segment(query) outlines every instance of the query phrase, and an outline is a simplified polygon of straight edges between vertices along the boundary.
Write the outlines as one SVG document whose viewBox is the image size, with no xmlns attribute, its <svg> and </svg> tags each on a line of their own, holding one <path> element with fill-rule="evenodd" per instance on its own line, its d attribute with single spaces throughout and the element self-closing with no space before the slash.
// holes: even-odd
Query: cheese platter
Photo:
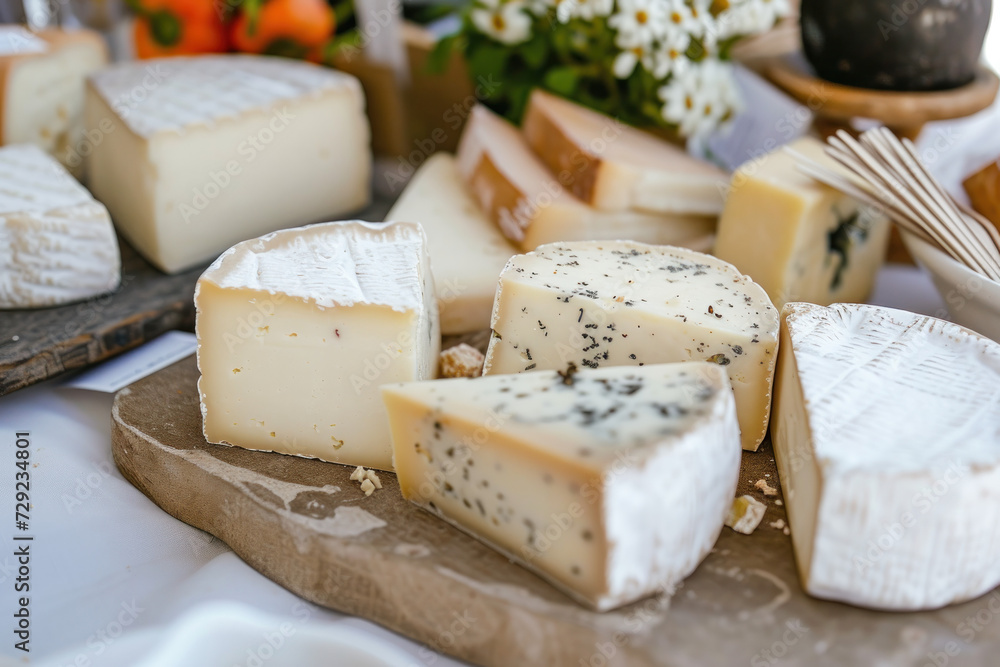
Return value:
<svg viewBox="0 0 1000 667">
<path fill-rule="evenodd" d="M 784 55 L 755 64 L 793 97 L 760 78 L 756 89 L 775 109 L 744 108 L 733 59 L 737 42 L 792 24 L 786 0 L 549 2 L 472 0 L 460 8 L 407 9 L 373 0 L 260 0 L 209 12 L 169 0 L 135 0 L 111 52 L 93 30 L 0 25 L 0 74 L 5 75 L 0 131 L 0 394 L 100 360 L 176 326 L 193 330 L 197 353 L 117 391 L 111 409 L 110 453 L 123 477 L 166 513 L 221 540 L 256 571 L 309 602 L 369 620 L 444 654 L 479 665 L 690 665 L 991 664 L 1000 640 L 1000 459 L 1000 234 L 990 216 L 997 180 L 989 166 L 969 183 L 972 208 L 937 181 L 935 160 L 887 127 L 825 135 L 822 122 L 848 94 L 824 80 L 823 108 L 813 109 L 801 86 L 817 89 L 806 66 L 788 84 Z M 998 78 L 983 64 L 971 78 L 932 69 L 919 79 L 956 83 L 948 91 L 906 92 L 906 62 L 883 90 L 865 89 L 854 101 L 888 100 L 893 106 L 883 121 L 905 133 L 929 119 L 973 113 L 994 103 Z M 934 317 L 870 304 L 895 232 L 903 235 L 945 303 Z M 63 44 L 79 45 L 79 58 L 40 114 L 17 85 L 24 71 L 49 76 L 66 59 Z M 726 136 L 738 116 L 770 142 L 738 164 L 747 144 Z M 400 20 L 421 13 L 443 20 L 414 35 Z M 443 92 L 425 105 L 415 93 L 429 87 Z"/>
</svg>

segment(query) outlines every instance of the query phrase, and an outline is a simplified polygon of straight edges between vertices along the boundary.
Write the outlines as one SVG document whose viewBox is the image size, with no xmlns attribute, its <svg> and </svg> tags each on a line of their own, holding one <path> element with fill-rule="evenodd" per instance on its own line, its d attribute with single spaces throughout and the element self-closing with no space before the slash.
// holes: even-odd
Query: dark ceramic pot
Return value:
<svg viewBox="0 0 1000 667">
<path fill-rule="evenodd" d="M 975 76 L 991 12 L 991 0 L 801 0 L 801 30 L 805 55 L 819 76 L 830 81 L 852 86 L 887 90 L 916 91 L 949 89 L 969 83 Z"/>
</svg>

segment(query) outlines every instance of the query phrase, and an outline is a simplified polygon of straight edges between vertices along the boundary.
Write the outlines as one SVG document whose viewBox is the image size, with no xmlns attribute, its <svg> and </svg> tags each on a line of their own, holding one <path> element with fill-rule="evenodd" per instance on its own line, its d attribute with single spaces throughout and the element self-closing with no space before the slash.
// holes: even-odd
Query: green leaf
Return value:
<svg viewBox="0 0 1000 667">
<path fill-rule="evenodd" d="M 447 67 L 449 61 L 458 44 L 459 34 L 453 34 L 437 41 L 427 58 L 425 66 L 429 73 L 440 74 L 444 72 Z"/>
<path fill-rule="evenodd" d="M 553 67 L 545 74 L 544 83 L 545 87 L 558 94 L 565 96 L 572 96 L 577 87 L 579 77 L 575 68 L 568 66 Z"/>
<path fill-rule="evenodd" d="M 549 46 L 548 41 L 544 35 L 538 34 L 520 48 L 519 53 L 527 65 L 532 68 L 539 68 L 543 66 L 547 59 L 549 54 Z"/>
<path fill-rule="evenodd" d="M 497 45 L 488 43 L 476 46 L 468 55 L 468 62 L 470 73 L 475 81 L 480 75 L 497 74 L 504 70 L 510 53 L 507 48 Z"/>
</svg>

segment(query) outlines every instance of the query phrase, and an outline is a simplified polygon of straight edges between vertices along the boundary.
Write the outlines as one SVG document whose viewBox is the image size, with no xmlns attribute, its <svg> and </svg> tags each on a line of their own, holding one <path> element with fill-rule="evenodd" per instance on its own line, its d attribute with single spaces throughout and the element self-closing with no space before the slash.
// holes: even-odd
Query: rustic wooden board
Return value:
<svg viewBox="0 0 1000 667">
<path fill-rule="evenodd" d="M 671 598 L 650 599 L 606 614 L 591 613 L 522 568 L 401 498 L 394 475 L 382 473 L 383 488 L 367 499 L 350 477 L 351 468 L 313 460 L 208 444 L 202 436 L 195 360 L 190 357 L 119 392 L 113 407 L 112 445 L 115 461 L 126 478 L 168 513 L 223 540 L 244 560 L 266 576 L 312 602 L 369 619 L 458 658 L 489 667 L 635 665 L 639 666 L 764 665 L 812 666 L 873 665 L 912 667 L 927 665 L 995 665 L 1000 644 L 1000 590 L 978 600 L 934 612 L 903 614 L 873 612 L 807 598 L 798 585 L 789 536 L 767 524 L 786 517 L 776 498 L 769 498 L 766 519 L 751 537 L 724 530 L 713 553 Z M 751 493 L 754 481 L 765 477 L 777 487 L 777 474 L 768 445 L 757 453 L 744 453 L 739 493 Z"/>
<path fill-rule="evenodd" d="M 60 307 L 24 310 L 0 310 L 0 396 L 71 370 L 84 368 L 137 346 L 168 330 L 177 329 L 194 330 L 193 294 L 195 283 L 205 267 L 200 267 L 175 275 L 166 275 L 151 265 L 119 237 L 122 259 L 122 286 L 115 293 Z M 380 222 L 392 203 L 378 200 L 355 217 Z"/>
</svg>

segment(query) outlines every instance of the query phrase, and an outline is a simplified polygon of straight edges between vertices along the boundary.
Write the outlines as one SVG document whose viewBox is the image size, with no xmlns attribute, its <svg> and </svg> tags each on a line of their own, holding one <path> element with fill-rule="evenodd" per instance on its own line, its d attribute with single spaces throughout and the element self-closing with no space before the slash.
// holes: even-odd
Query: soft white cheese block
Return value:
<svg viewBox="0 0 1000 667">
<path fill-rule="evenodd" d="M 56 160 L 32 144 L 0 147 L 0 309 L 28 308 L 58 305 L 96 296 L 117 288 L 120 283 L 120 256 L 116 235 L 107 211 Z"/>
<path fill-rule="evenodd" d="M 479 208 L 460 177 L 453 155 L 437 152 L 423 163 L 385 219 L 419 222 L 427 235 L 432 269 L 434 274 L 443 334 L 460 334 L 488 329 L 493 302 L 499 275 L 506 263 L 518 251 Z"/>
<path fill-rule="evenodd" d="M 32 143 L 53 155 L 76 176 L 82 176 L 86 141 L 83 132 L 84 82 L 87 75 L 105 66 L 108 61 L 107 46 L 98 32 L 82 29 L 49 29 L 34 33 L 19 25 L 0 25 L 0 144 Z"/>
<path fill-rule="evenodd" d="M 717 215 L 721 213 L 729 177 L 724 171 L 685 152 L 682 148 L 591 109 L 536 88 L 531 95 L 522 126 L 522 130 L 531 148 L 572 193 L 584 202 L 600 209 L 621 211 L 633 209 L 664 213 Z"/>
<path fill-rule="evenodd" d="M 434 378 L 440 345 L 438 318 L 424 235 L 417 224 L 407 223 L 334 222 L 277 232 L 236 245 L 217 259 L 198 280 L 196 291 L 199 381 L 205 436 L 209 442 L 318 458 L 323 460 L 386 470 L 392 470 L 389 430 L 379 391 L 380 384 Z"/>
<path fill-rule="evenodd" d="M 780 148 L 770 154 L 751 160 L 734 173 L 724 211 L 720 219 L 714 255 L 733 264 L 765 288 L 777 308 L 790 301 L 801 301 L 827 305 L 837 302 L 862 302 L 868 297 L 885 256 L 890 230 L 888 218 L 800 172 L 792 155 Z M 833 159 L 825 155 L 823 143 L 811 137 L 805 137 L 789 144 L 790 148 L 831 169 L 841 169 Z"/>
<path fill-rule="evenodd" d="M 234 243 L 274 230 L 332 218 L 366 205 L 369 199 L 371 159 L 363 93 L 356 79 L 330 69 L 292 59 L 244 55 L 217 55 L 140 61 L 117 65 L 92 76 L 87 89 L 86 120 L 88 135 L 96 138 L 87 158 L 90 184 L 95 195 L 107 205 L 121 233 L 150 261 L 166 272 L 176 272 L 209 261 Z"/>
<path fill-rule="evenodd" d="M 550 244 L 511 259 L 502 273 L 492 318 L 492 334 L 483 374 L 500 374 L 545 369 L 565 369 L 570 362 L 580 368 L 690 361 L 710 361 L 725 367 L 733 384 L 744 449 L 756 450 L 767 431 L 780 318 L 762 288 L 727 263 L 701 253 L 680 248 L 614 241 Z"/>
<path fill-rule="evenodd" d="M 667 591 L 693 571 L 713 547 L 729 511 L 737 481 L 741 452 L 733 398 L 723 369 L 708 363 L 692 363 L 443 380 L 382 388 L 391 423 L 396 468 L 402 495 L 504 553 L 587 605 L 604 611 L 657 592 Z"/>
<path fill-rule="evenodd" d="M 463 132 L 457 155 L 459 170 L 480 206 L 500 228 L 505 236 L 526 252 L 542 244 L 559 241 L 617 239 L 708 248 L 716 221 L 713 216 L 685 214 L 658 214 L 635 211 L 605 211 L 586 205 L 566 190 L 558 175 L 551 173 L 528 146 L 523 136 L 514 126 L 484 107 L 478 106 L 472 110 Z"/>
<path fill-rule="evenodd" d="M 898 310 L 842 304 L 827 307 L 794 302 L 784 308 L 779 369 L 771 431 L 801 581 L 809 595 L 887 611 L 929 609 L 977 597 L 1000 584 L 1000 345 L 954 324 Z"/>
</svg>

